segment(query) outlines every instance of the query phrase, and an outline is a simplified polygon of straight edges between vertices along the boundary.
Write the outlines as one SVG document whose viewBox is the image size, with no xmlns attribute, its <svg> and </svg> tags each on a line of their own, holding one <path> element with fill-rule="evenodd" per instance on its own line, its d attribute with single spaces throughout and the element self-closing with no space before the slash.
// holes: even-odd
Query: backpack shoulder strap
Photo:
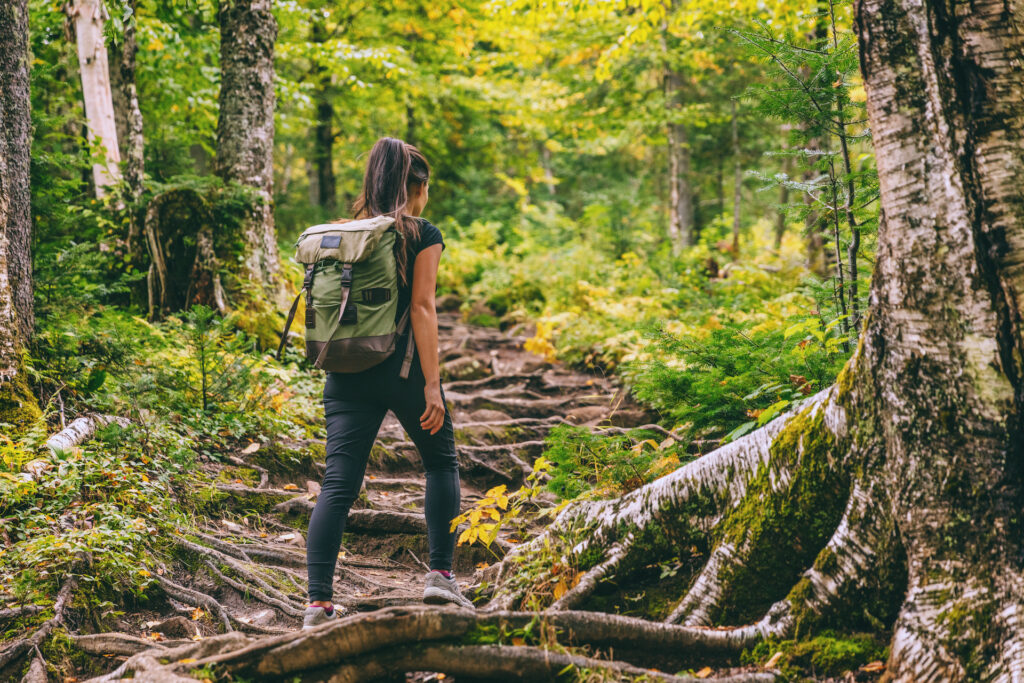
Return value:
<svg viewBox="0 0 1024 683">
<path fill-rule="evenodd" d="M 277 361 L 281 361 L 284 348 L 287 342 L 288 334 L 296 313 L 298 303 L 304 292 L 307 294 L 307 312 L 309 309 L 314 265 L 311 264 L 307 266 L 302 287 L 298 293 L 290 308 L 282 334 L 276 356 Z M 308 325 L 308 311 L 307 313 L 307 327 Z"/>
</svg>

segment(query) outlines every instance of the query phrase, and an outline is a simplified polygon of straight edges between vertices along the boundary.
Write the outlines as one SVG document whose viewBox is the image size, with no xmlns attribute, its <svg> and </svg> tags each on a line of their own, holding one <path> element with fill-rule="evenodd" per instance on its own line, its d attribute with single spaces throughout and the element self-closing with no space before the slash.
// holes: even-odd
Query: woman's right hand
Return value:
<svg viewBox="0 0 1024 683">
<path fill-rule="evenodd" d="M 424 390 L 426 407 L 424 412 L 420 418 L 421 427 L 432 435 L 438 432 L 443 427 L 445 416 L 445 406 L 442 398 L 439 381 L 426 384 Z"/>
</svg>

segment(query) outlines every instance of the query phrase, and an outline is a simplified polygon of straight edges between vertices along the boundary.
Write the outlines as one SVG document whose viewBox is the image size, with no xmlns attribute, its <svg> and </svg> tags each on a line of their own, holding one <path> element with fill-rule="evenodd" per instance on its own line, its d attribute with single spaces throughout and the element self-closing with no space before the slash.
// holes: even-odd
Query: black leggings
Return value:
<svg viewBox="0 0 1024 683">
<path fill-rule="evenodd" d="M 421 428 L 419 420 L 425 409 L 424 378 L 418 357 L 414 358 L 408 379 L 400 379 L 399 372 L 408 334 L 397 342 L 394 354 L 379 365 L 358 373 L 328 373 L 323 395 L 326 423 L 326 467 L 321 490 L 309 522 L 307 546 L 309 601 L 326 601 L 332 598 L 333 576 L 348 512 L 359 493 L 369 455 L 387 410 L 392 410 L 418 449 L 426 474 L 425 511 L 431 569 L 451 570 L 455 535 L 449 531 L 451 520 L 460 513 L 460 484 L 452 418 L 446 404 L 443 427 L 433 435 Z"/>
</svg>

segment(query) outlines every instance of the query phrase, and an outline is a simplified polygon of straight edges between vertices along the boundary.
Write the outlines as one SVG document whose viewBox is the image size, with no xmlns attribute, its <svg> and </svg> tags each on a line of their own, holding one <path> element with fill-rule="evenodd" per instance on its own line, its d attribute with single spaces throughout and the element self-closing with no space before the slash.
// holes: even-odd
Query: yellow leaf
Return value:
<svg viewBox="0 0 1024 683">
<path fill-rule="evenodd" d="M 505 493 L 507 486 L 503 484 L 491 489 L 487 491 L 485 495 L 489 497 L 496 497 L 501 495 Z"/>
<path fill-rule="evenodd" d="M 289 483 L 284 486 L 283 489 L 286 490 L 290 491 L 294 490 L 298 490 L 299 487 L 295 484 Z"/>
<path fill-rule="evenodd" d="M 475 509 L 470 512 L 469 518 L 470 524 L 474 525 L 479 522 L 482 514 L 481 510 Z"/>
<path fill-rule="evenodd" d="M 180 660 L 176 663 L 183 664 L 187 664 L 192 663 L 198 661 L 196 658 L 187 658 Z"/>
<path fill-rule="evenodd" d="M 496 521 L 500 521 L 500 515 L 496 509 L 490 507 L 487 511 L 491 518 Z"/>
<path fill-rule="evenodd" d="M 470 541 L 469 540 L 472 530 L 472 528 L 466 528 L 460 535 L 457 541 L 458 546 Z"/>
<path fill-rule="evenodd" d="M 704 667 L 699 671 L 694 674 L 695 677 L 701 679 L 708 678 L 714 671 L 709 667 Z"/>
<path fill-rule="evenodd" d="M 563 577 L 555 586 L 553 590 L 553 595 L 556 600 L 560 599 L 568 590 L 568 587 Z"/>
<path fill-rule="evenodd" d="M 513 637 L 511 640 L 511 644 L 514 646 L 524 646 L 526 643 L 525 639 L 521 637 Z"/>
<path fill-rule="evenodd" d="M 195 621 L 201 619 L 205 614 L 204 610 L 200 607 L 197 607 L 192 613 L 191 618 Z"/>
<path fill-rule="evenodd" d="M 497 503 L 499 507 L 503 510 L 507 509 L 508 505 L 508 496 L 502 495 L 497 498 Z"/>
<path fill-rule="evenodd" d="M 148 578 L 151 574 L 150 572 L 144 569 L 140 569 L 138 573 L 143 576 Z"/>
</svg>

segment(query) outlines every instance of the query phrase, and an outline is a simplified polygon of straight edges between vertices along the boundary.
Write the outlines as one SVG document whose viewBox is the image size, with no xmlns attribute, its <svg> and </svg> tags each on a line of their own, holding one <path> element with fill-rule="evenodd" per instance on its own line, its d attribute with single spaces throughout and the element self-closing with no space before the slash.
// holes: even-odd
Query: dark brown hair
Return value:
<svg viewBox="0 0 1024 683">
<path fill-rule="evenodd" d="M 403 239 L 397 240 L 395 250 L 401 284 L 408 285 L 407 278 L 408 250 L 406 245 L 419 237 L 419 221 L 414 217 L 406 215 L 410 189 L 415 185 L 424 185 L 429 181 L 430 167 L 423 154 L 414 146 L 392 137 L 382 137 L 374 145 L 370 151 L 361 192 L 352 205 L 352 213 L 355 218 L 369 218 L 381 215 L 389 215 L 395 218 L 395 225 Z"/>
</svg>

